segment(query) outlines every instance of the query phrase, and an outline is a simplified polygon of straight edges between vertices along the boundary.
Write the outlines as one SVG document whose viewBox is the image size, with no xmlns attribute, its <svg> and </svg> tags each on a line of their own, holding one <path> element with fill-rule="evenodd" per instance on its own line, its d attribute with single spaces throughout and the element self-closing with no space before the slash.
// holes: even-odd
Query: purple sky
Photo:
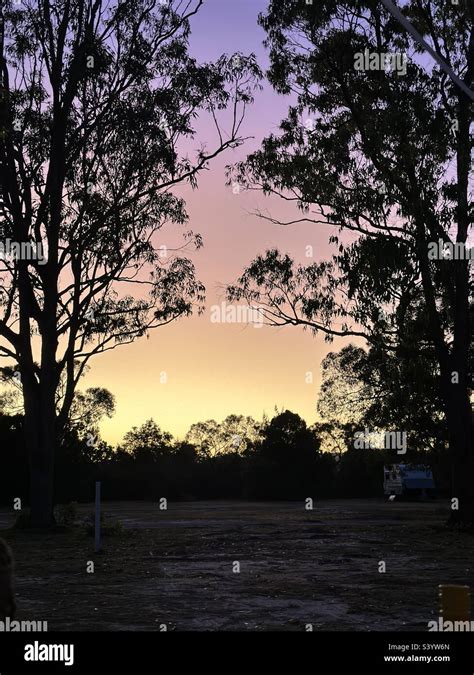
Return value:
<svg viewBox="0 0 474 675">
<path fill-rule="evenodd" d="M 266 209 L 282 220 L 294 216 L 296 212 L 279 199 L 268 199 L 257 193 L 235 194 L 225 183 L 225 166 L 245 157 L 251 150 L 259 146 L 263 137 L 278 129 L 279 122 L 285 116 L 290 100 L 275 94 L 267 82 L 263 82 L 264 90 L 257 93 L 255 104 L 249 108 L 242 134 L 255 137 L 240 148 L 217 159 L 200 178 L 198 190 L 179 189 L 186 198 L 190 220 L 188 229 L 201 233 L 204 239 L 204 248 L 192 255 L 200 277 L 207 289 L 207 310 L 203 316 L 187 319 L 155 331 L 147 340 L 104 354 L 94 362 L 83 386 L 106 386 L 117 397 L 117 414 L 102 425 L 103 436 L 110 442 L 117 442 L 132 425 L 139 425 L 152 416 L 162 428 L 181 438 L 192 423 L 211 418 L 219 420 L 232 413 L 251 415 L 260 420 L 264 411 L 272 417 L 275 406 L 289 408 L 311 422 L 315 421 L 321 359 L 329 351 L 338 349 L 345 343 L 337 341 L 330 345 L 297 327 L 274 328 L 266 327 L 258 329 L 240 324 L 214 324 L 210 322 L 210 307 L 223 301 L 222 286 L 235 280 L 257 254 L 275 246 L 303 261 L 306 245 L 314 246 L 314 260 L 326 259 L 332 251 L 326 244 L 330 229 L 302 224 L 284 228 L 264 221 L 251 214 Z M 262 68 L 269 64 L 262 42 L 266 34 L 257 24 L 257 14 L 267 6 L 265 0 L 205 0 L 203 8 L 192 21 L 191 52 L 199 61 L 215 60 L 223 53 L 255 53 Z M 211 148 L 215 135 L 210 124 L 200 122 L 195 148 L 205 139 Z M 314 376 L 312 384 L 306 382 L 308 371 Z"/>
</svg>

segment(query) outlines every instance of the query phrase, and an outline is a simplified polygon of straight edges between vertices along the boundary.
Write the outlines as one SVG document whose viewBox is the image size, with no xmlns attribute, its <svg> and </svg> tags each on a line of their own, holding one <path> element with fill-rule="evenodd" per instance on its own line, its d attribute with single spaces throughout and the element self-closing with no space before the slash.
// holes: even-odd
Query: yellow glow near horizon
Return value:
<svg viewBox="0 0 474 675">
<path fill-rule="evenodd" d="M 204 248 L 192 255 L 199 277 L 207 287 L 206 311 L 203 315 L 184 319 L 151 332 L 150 337 L 99 356 L 91 362 L 91 370 L 81 383 L 81 389 L 91 386 L 106 386 L 117 398 L 117 412 L 113 419 L 102 422 L 101 433 L 108 442 L 116 444 L 132 426 L 138 426 L 151 417 L 165 430 L 180 438 L 184 437 L 191 424 L 209 419 L 221 420 L 231 413 L 249 415 L 260 420 L 264 412 L 273 417 L 275 407 L 291 409 L 312 423 L 317 419 L 316 406 L 320 380 L 320 361 L 328 352 L 340 349 L 349 340 L 336 340 L 331 344 L 325 343 L 322 334 L 315 337 L 300 327 L 289 326 L 280 328 L 211 322 L 211 306 L 224 300 L 223 286 L 236 280 L 246 266 L 257 254 L 276 246 L 300 262 L 308 263 L 327 258 L 335 251 L 327 245 L 328 229 L 309 224 L 280 227 L 248 214 L 264 205 L 283 218 L 295 213 L 278 199 L 269 200 L 249 194 L 236 195 L 214 176 L 209 175 L 201 182 L 199 190 L 188 198 L 191 229 L 204 235 Z M 313 258 L 306 257 L 309 245 L 313 247 Z M 313 384 L 306 383 L 308 371 L 312 373 Z M 167 383 L 160 383 L 162 373 L 166 373 Z"/>
</svg>

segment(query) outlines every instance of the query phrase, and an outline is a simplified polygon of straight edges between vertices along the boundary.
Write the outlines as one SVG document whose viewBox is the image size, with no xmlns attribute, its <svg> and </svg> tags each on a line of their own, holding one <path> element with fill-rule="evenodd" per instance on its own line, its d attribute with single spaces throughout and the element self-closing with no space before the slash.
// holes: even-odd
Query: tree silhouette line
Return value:
<svg viewBox="0 0 474 675">
<path fill-rule="evenodd" d="M 122 442 L 115 449 L 101 439 L 96 430 L 92 433 L 80 424 L 69 429 L 57 458 L 54 499 L 55 503 L 86 502 L 93 499 L 95 481 L 102 481 L 102 495 L 105 500 L 173 500 L 218 499 L 296 500 L 338 497 L 375 497 L 383 495 L 383 465 L 401 460 L 391 449 L 355 449 L 353 441 L 355 424 L 318 423 L 310 426 L 296 413 L 286 410 L 258 422 L 247 416 L 230 415 L 221 423 L 212 420 L 192 425 L 184 440 L 176 440 L 152 419 L 126 433 Z M 11 506 L 14 499 L 20 497 L 24 507 L 28 502 L 28 472 L 22 430 L 23 416 L 4 414 L 0 414 L 0 441 L 5 451 L 0 454 L 0 503 Z M 431 464 L 437 479 L 439 494 L 447 493 L 449 486 L 446 481 L 448 457 L 441 440 L 438 445 L 430 449 L 411 448 L 402 461 Z M 325 443 L 332 451 L 322 451 Z"/>
</svg>

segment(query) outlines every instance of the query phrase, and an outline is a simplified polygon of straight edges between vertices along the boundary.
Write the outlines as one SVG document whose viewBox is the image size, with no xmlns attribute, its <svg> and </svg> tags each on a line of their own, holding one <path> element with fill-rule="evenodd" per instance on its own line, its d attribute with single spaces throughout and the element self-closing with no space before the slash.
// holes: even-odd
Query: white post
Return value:
<svg viewBox="0 0 474 675">
<path fill-rule="evenodd" d="M 101 482 L 97 481 L 95 485 L 95 551 L 97 554 L 100 550 L 100 522 L 101 500 Z"/>
</svg>

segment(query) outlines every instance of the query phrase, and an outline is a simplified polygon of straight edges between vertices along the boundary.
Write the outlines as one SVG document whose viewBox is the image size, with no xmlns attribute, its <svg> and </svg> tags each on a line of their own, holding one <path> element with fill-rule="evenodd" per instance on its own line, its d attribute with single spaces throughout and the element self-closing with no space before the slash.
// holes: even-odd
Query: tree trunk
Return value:
<svg viewBox="0 0 474 675">
<path fill-rule="evenodd" d="M 34 392 L 25 392 L 25 438 L 30 464 L 30 492 L 31 526 L 35 528 L 47 528 L 54 524 L 53 509 L 54 477 L 54 461 L 56 441 L 55 406 L 54 392 L 45 391 L 43 387 Z"/>
<path fill-rule="evenodd" d="M 452 463 L 452 498 L 459 498 L 459 509 L 451 511 L 451 522 L 460 524 L 474 531 L 474 445 L 472 412 L 469 396 L 469 350 L 471 338 L 470 270 L 468 261 L 452 261 L 454 265 L 455 299 L 453 310 L 452 370 L 459 373 L 459 383 L 449 386 L 449 395 L 446 405 L 446 414 Z M 471 166 L 470 139 L 470 128 L 472 121 L 472 102 L 464 92 L 460 90 L 458 96 L 458 125 L 456 160 L 457 186 L 457 211 L 456 216 L 458 227 L 456 241 L 467 245 L 470 223 L 469 177 Z M 464 74 L 464 82 L 470 88 L 474 73 L 474 31 L 471 31 L 467 59 L 467 68 Z M 471 5 L 469 14 L 474 17 Z"/>
<path fill-rule="evenodd" d="M 452 501 L 451 508 L 450 524 L 459 524 L 468 529 L 474 529 L 474 445 L 472 412 L 468 392 L 458 385 L 451 385 L 451 391 L 447 407 L 446 417 L 447 421 L 452 470 L 451 483 L 451 499 L 457 501 Z"/>
</svg>

